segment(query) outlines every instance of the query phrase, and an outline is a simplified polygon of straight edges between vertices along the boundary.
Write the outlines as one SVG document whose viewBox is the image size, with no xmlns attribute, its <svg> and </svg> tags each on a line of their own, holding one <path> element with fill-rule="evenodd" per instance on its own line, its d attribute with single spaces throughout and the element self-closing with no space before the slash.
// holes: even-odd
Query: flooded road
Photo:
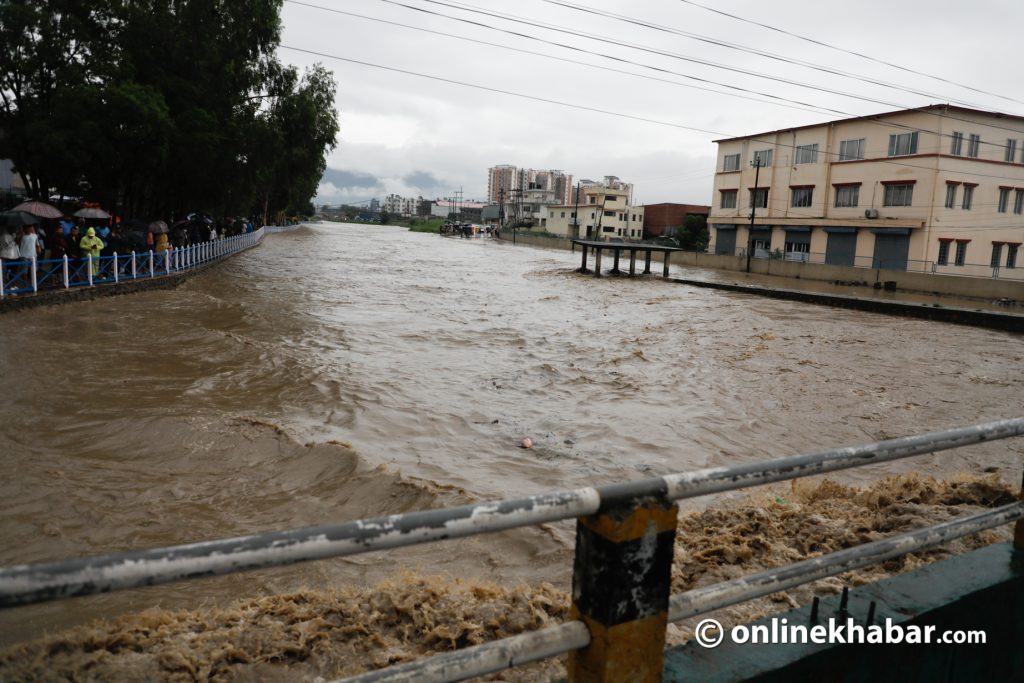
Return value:
<svg viewBox="0 0 1024 683">
<path fill-rule="evenodd" d="M 0 316 L 0 449 L 8 468 L 0 484 L 3 565 L 152 547 L 636 478 L 708 466 L 733 464 L 1010 417 L 1024 414 L 1024 343 L 1009 333 L 802 304 L 643 279 L 583 277 L 573 272 L 579 256 L 482 240 L 450 239 L 388 227 L 324 224 L 266 237 L 263 244 L 193 278 L 177 288 Z M 548 580 L 565 588 L 571 569 L 571 525 L 558 525 L 411 549 L 8 611 L 0 617 L 0 642 L 12 643 L 55 627 L 152 605 L 191 606 L 307 586 L 376 582 L 405 567 L 512 582 Z M 993 443 L 844 474 L 840 480 L 864 484 L 887 472 L 951 473 L 994 471 L 1018 482 L 1022 457 L 1020 440 Z M 537 445 L 530 451 L 517 447 L 525 435 Z"/>
</svg>

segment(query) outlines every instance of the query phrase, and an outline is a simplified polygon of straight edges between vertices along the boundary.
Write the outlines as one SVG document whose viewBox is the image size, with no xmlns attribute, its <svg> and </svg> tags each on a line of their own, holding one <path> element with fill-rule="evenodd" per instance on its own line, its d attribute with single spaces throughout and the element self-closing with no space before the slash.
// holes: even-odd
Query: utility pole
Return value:
<svg viewBox="0 0 1024 683">
<path fill-rule="evenodd" d="M 573 215 L 574 219 L 575 235 L 576 239 L 580 237 L 579 230 L 579 218 L 578 213 L 581 182 L 578 181 L 576 192 L 575 205 L 575 209 Z"/>
<path fill-rule="evenodd" d="M 761 160 L 755 153 L 755 157 L 751 164 L 755 169 L 755 183 L 751 198 L 751 205 L 750 226 L 748 230 L 748 241 L 746 265 L 746 273 L 750 272 L 752 252 L 753 248 L 753 231 L 755 219 L 757 198 L 758 194 L 759 172 L 761 165 Z"/>
<path fill-rule="evenodd" d="M 499 190 L 499 229 L 504 227 L 504 187 Z"/>
</svg>

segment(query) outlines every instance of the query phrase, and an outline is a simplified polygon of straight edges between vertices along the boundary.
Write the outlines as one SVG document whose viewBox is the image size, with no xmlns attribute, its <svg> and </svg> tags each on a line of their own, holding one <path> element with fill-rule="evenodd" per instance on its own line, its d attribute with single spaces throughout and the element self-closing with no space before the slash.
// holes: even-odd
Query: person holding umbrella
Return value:
<svg viewBox="0 0 1024 683">
<path fill-rule="evenodd" d="M 97 236 L 94 228 L 90 227 L 86 232 L 86 236 L 81 239 L 79 244 L 83 258 L 91 258 L 91 271 L 95 279 L 99 275 L 99 262 L 100 253 L 104 246 L 104 242 Z"/>
</svg>

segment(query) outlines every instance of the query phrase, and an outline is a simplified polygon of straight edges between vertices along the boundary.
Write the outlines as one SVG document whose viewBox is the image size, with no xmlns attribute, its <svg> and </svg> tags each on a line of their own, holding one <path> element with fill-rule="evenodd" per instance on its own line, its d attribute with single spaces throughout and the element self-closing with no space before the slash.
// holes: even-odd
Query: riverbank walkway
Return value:
<svg viewBox="0 0 1024 683">
<path fill-rule="evenodd" d="M 47 305 L 92 299 L 98 296 L 118 295 L 153 289 L 174 288 L 188 276 L 241 252 L 260 245 L 266 234 L 297 229 L 300 225 L 287 226 L 266 226 L 252 232 L 161 252 L 148 252 L 75 259 L 8 261 L 0 263 L 0 313 Z"/>
</svg>

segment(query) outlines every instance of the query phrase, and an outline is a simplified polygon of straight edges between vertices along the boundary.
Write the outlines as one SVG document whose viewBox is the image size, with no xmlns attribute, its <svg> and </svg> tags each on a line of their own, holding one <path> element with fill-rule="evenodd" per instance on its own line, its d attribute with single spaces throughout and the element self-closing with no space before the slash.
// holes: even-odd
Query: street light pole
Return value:
<svg viewBox="0 0 1024 683">
<path fill-rule="evenodd" d="M 750 273 L 752 250 L 753 252 L 753 231 L 755 219 L 759 179 L 759 172 L 761 165 L 761 159 L 755 155 L 755 159 L 750 164 L 755 167 L 755 183 L 751 198 L 751 208 L 750 225 L 748 231 L 748 240 L 746 266 L 746 272 Z"/>
</svg>

